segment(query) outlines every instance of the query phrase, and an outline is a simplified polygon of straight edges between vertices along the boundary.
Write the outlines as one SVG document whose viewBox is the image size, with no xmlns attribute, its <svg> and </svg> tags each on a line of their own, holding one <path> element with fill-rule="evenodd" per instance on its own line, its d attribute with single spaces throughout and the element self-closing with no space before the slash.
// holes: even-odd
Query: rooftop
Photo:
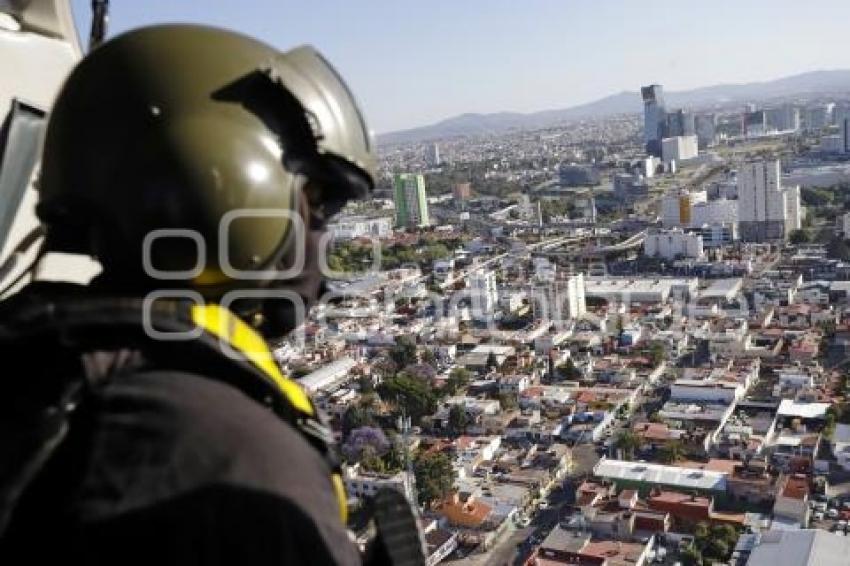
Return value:
<svg viewBox="0 0 850 566">
<path fill-rule="evenodd" d="M 600 477 L 607 478 L 615 481 L 619 480 L 673 486 L 685 489 L 696 489 L 718 491 L 725 491 L 728 473 L 709 470 L 701 470 L 685 467 L 639 462 L 632 462 L 610 459 L 601 459 L 594 469 L 594 474 Z"/>
</svg>

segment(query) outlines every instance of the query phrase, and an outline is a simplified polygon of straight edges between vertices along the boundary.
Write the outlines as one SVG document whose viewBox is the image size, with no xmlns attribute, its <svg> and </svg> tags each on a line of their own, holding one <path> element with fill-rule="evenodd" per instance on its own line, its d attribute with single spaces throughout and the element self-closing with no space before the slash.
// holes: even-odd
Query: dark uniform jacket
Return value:
<svg viewBox="0 0 850 566">
<path fill-rule="evenodd" d="M 74 412 L 67 437 L 20 500 L 0 549 L 0 564 L 115 564 L 177 565 L 216 564 L 359 564 L 360 558 L 343 525 L 326 462 L 295 428 L 230 384 L 195 373 L 156 367 L 134 350 L 93 354 L 87 372 L 104 381 L 89 393 L 83 406 Z M 18 355 L 31 357 L 29 366 L 12 369 L 7 364 L 4 380 L 22 380 L 42 366 L 56 373 L 56 356 L 34 345 Z M 0 425 L 16 412 L 10 407 Z"/>
</svg>

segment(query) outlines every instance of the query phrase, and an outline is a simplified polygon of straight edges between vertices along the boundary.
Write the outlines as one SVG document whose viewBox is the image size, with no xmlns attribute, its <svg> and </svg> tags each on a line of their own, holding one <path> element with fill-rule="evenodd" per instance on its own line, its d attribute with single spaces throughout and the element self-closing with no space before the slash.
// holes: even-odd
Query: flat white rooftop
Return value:
<svg viewBox="0 0 850 566">
<path fill-rule="evenodd" d="M 650 463 L 634 462 L 610 459 L 601 459 L 594 468 L 594 475 L 609 479 L 672 486 L 685 489 L 696 489 L 718 491 L 725 491 L 727 483 L 727 473 L 721 472 Z"/>
</svg>

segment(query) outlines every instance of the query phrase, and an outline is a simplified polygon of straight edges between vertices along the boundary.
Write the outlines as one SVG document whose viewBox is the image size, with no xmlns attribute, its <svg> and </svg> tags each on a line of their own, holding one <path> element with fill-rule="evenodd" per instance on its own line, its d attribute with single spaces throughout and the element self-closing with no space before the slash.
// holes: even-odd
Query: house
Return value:
<svg viewBox="0 0 850 566">
<path fill-rule="evenodd" d="M 728 490 L 732 500 L 744 501 L 751 504 L 759 504 L 773 501 L 775 492 L 774 486 L 775 480 L 768 472 L 768 467 L 766 463 L 754 459 L 747 462 L 735 465 L 732 473 L 728 478 Z"/>
<path fill-rule="evenodd" d="M 525 563 L 526 566 L 592 565 L 597 566 L 642 566 L 647 564 L 648 554 L 654 544 L 654 536 L 650 536 L 646 542 L 626 542 L 607 539 L 592 540 L 591 536 L 585 533 L 575 532 L 564 529 L 559 526 L 552 530 L 537 550 L 533 552 Z"/>
<path fill-rule="evenodd" d="M 456 527 L 471 529 L 484 529 L 493 509 L 489 504 L 476 500 L 472 495 L 455 492 L 433 506 L 434 513 L 446 519 L 449 524 Z"/>
<path fill-rule="evenodd" d="M 842 467 L 845 471 L 850 471 L 850 425 L 844 424 L 836 424 L 832 437 L 831 442 L 832 453 L 836 459 L 838 465 Z"/>
<path fill-rule="evenodd" d="M 795 528 L 803 528 L 808 525 L 809 511 L 809 506 L 808 502 L 810 490 L 809 478 L 803 474 L 794 474 L 782 477 L 778 482 L 779 488 L 775 500 L 773 511 L 774 521 L 778 520 Z"/>
<path fill-rule="evenodd" d="M 632 429 L 635 434 L 641 441 L 642 446 L 655 450 L 657 450 L 669 444 L 682 440 L 686 433 L 686 431 L 678 429 L 672 429 L 665 423 L 657 423 L 645 422 L 635 424 Z"/>
</svg>

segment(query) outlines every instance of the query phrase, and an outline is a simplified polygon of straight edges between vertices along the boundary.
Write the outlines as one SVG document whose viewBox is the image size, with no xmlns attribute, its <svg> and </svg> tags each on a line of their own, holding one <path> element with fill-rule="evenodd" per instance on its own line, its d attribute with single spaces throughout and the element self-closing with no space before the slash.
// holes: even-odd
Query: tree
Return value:
<svg viewBox="0 0 850 566">
<path fill-rule="evenodd" d="M 666 356 L 666 352 L 664 346 L 661 342 L 656 341 L 651 344 L 649 354 L 649 358 L 651 363 L 653 367 L 657 367 L 665 360 Z"/>
<path fill-rule="evenodd" d="M 419 502 L 424 505 L 444 498 L 451 492 L 454 482 L 454 473 L 449 459 L 444 453 L 424 453 L 414 461 L 414 472 Z"/>
<path fill-rule="evenodd" d="M 698 566 L 702 564 L 702 555 L 693 543 L 682 550 L 680 554 L 680 557 L 684 566 Z"/>
<path fill-rule="evenodd" d="M 412 420 L 414 424 L 419 424 L 422 417 L 433 413 L 436 408 L 436 400 L 430 386 L 423 381 L 402 372 L 394 377 L 385 380 L 379 385 L 378 390 L 382 398 L 387 401 L 394 401 Z"/>
<path fill-rule="evenodd" d="M 790 233 L 789 239 L 790 243 L 797 245 L 801 244 L 805 244 L 810 242 L 810 237 L 807 231 L 799 229 L 801 230 L 795 230 Z"/>
<path fill-rule="evenodd" d="M 421 357 L 422 363 L 432 366 L 436 365 L 436 356 L 432 349 L 425 349 L 422 353 Z"/>
<path fill-rule="evenodd" d="M 626 459 L 630 459 L 634 457 L 634 453 L 640 446 L 640 438 L 632 431 L 627 429 L 620 432 L 615 441 L 615 446 L 619 449 L 623 451 Z"/>
<path fill-rule="evenodd" d="M 377 471 L 383 471 L 383 463 L 379 464 L 375 461 L 380 461 L 381 457 L 389 451 L 390 444 L 382 430 L 376 427 L 364 426 L 353 430 L 346 441 L 342 446 L 342 453 L 349 462 L 361 462 L 365 467 Z"/>
<path fill-rule="evenodd" d="M 452 395 L 462 388 L 466 387 L 473 377 L 470 371 L 463 368 L 455 368 L 450 373 L 445 385 L 445 393 Z"/>
<path fill-rule="evenodd" d="M 417 363 L 417 348 L 416 343 L 412 337 L 408 336 L 400 336 L 396 338 L 395 343 L 389 350 L 389 357 L 395 364 L 399 368 L 403 368 Z"/>
<path fill-rule="evenodd" d="M 729 544 L 725 539 L 719 538 L 712 538 L 708 543 L 706 554 L 718 559 L 724 560 L 728 557 L 730 550 Z"/>
<path fill-rule="evenodd" d="M 664 463 L 670 464 L 676 462 L 684 456 L 684 449 L 681 443 L 677 441 L 673 441 L 663 445 L 659 451 L 659 459 Z"/>
<path fill-rule="evenodd" d="M 342 427 L 343 438 L 347 438 L 352 431 L 359 428 L 373 424 L 373 419 L 371 411 L 366 407 L 360 404 L 349 406 L 343 414 L 341 423 Z"/>
<path fill-rule="evenodd" d="M 518 405 L 517 400 L 515 396 L 509 393 L 501 393 L 497 396 L 499 401 L 501 410 L 506 411 L 512 410 L 516 409 Z"/>
<path fill-rule="evenodd" d="M 449 409 L 448 423 L 449 427 L 453 432 L 455 434 L 460 434 L 464 433 L 466 428 L 469 423 L 469 419 L 465 409 L 461 404 L 455 404 Z"/>
</svg>

